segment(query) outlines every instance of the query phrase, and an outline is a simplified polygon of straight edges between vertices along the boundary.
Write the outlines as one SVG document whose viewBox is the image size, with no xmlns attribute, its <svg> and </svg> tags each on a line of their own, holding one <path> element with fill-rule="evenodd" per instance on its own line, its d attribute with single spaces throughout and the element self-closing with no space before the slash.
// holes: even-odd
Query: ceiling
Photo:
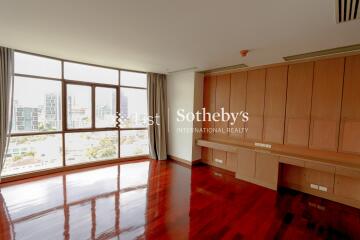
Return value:
<svg viewBox="0 0 360 240">
<path fill-rule="evenodd" d="M 337 24 L 335 18 L 335 0 L 329 0 L 275 0 L 271 1 L 257 0 L 107 0 L 70 0 L 0 0 L 0 45 L 26 51 L 72 60 L 128 69 L 157 72 L 166 72 L 195 67 L 199 70 L 209 69 L 244 63 L 253 66 L 281 62 L 284 56 L 360 43 L 360 21 L 358 20 Z M 241 58 L 239 53 L 240 49 L 250 49 L 249 55 L 245 58 Z"/>
</svg>

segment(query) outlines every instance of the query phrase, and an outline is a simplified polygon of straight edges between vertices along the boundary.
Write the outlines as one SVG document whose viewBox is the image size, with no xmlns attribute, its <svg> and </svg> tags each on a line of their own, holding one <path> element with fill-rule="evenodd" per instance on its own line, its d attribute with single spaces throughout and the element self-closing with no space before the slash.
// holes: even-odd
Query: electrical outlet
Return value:
<svg viewBox="0 0 360 240">
<path fill-rule="evenodd" d="M 319 190 L 325 192 L 327 192 L 327 187 L 323 186 L 319 186 Z"/>
<path fill-rule="evenodd" d="M 214 160 L 216 163 L 223 164 L 223 160 L 221 159 L 214 158 L 216 159 Z"/>
<path fill-rule="evenodd" d="M 310 188 L 314 189 L 319 190 L 319 186 L 315 184 L 310 184 Z"/>
<path fill-rule="evenodd" d="M 255 146 L 258 147 L 266 148 L 271 149 L 272 145 L 271 144 L 259 143 L 255 142 Z"/>
</svg>

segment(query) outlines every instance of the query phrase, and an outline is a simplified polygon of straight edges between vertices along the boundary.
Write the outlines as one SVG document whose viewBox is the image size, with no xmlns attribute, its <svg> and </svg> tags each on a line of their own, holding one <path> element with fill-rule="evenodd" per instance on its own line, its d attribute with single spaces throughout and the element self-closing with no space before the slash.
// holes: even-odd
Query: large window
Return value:
<svg viewBox="0 0 360 240">
<path fill-rule="evenodd" d="M 2 175 L 6 176 L 97 161 L 116 159 L 122 157 L 130 157 L 148 154 L 147 117 L 147 99 L 146 95 L 147 77 L 146 73 L 127 71 L 72 62 L 20 52 L 15 52 L 14 98 L 12 120 L 12 130 L 10 142 Z"/>
<path fill-rule="evenodd" d="M 147 84 L 147 78 L 146 74 L 123 71 L 121 71 L 120 78 L 120 157 L 125 157 L 148 154 L 148 150 L 147 119 L 148 114 L 147 109 L 147 94 L 146 90 Z"/>
</svg>

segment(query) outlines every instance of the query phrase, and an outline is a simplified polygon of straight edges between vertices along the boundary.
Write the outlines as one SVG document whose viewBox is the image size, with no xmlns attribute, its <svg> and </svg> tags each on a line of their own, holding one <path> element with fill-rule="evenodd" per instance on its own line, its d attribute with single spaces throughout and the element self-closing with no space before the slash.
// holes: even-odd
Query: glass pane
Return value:
<svg viewBox="0 0 360 240">
<path fill-rule="evenodd" d="M 96 128 L 111 127 L 116 127 L 116 89 L 114 88 L 110 88 L 96 87 L 95 99 L 96 99 Z"/>
<path fill-rule="evenodd" d="M 62 117 L 61 102 L 61 82 L 57 81 L 20 77 L 15 77 L 14 82 L 14 93 L 13 110 L 12 133 L 31 132 L 56 131 L 62 130 L 61 121 Z"/>
<path fill-rule="evenodd" d="M 147 94 L 146 90 L 141 89 L 125 88 L 123 86 L 120 90 L 120 128 L 128 128 L 147 127 Z"/>
<path fill-rule="evenodd" d="M 64 78 L 68 80 L 76 80 L 97 83 L 109 84 L 118 85 L 118 70 L 93 66 L 82 64 L 68 62 L 64 62 Z"/>
<path fill-rule="evenodd" d="M 37 56 L 33 55 L 16 52 L 14 54 L 14 72 L 18 74 L 22 74 L 39 76 L 44 77 L 61 78 L 61 61 L 49 58 Z"/>
<path fill-rule="evenodd" d="M 91 87 L 87 86 L 75 85 L 67 85 L 67 124 L 68 128 L 76 128 L 74 129 L 83 128 L 91 128 L 92 124 L 91 115 L 92 117 L 91 98 Z"/>
<path fill-rule="evenodd" d="M 127 157 L 141 155 L 146 155 L 149 153 L 148 138 L 148 131 L 146 130 L 123 130 L 125 131 L 120 131 L 120 157 Z"/>
<path fill-rule="evenodd" d="M 9 147 L 6 156 L 4 168 L 2 172 L 3 176 L 40 170 L 63 166 L 62 165 L 62 134 L 50 134 L 48 135 L 25 136 L 15 137 L 11 137 Z"/>
<path fill-rule="evenodd" d="M 141 73 L 125 71 L 120 71 L 120 85 L 122 86 L 126 86 L 137 87 L 146 88 L 147 86 L 147 74 L 145 73 Z"/>
<path fill-rule="evenodd" d="M 65 135 L 66 153 L 66 164 L 69 165 L 88 162 L 101 160 L 114 159 L 118 158 L 118 131 L 104 131 L 102 132 L 89 132 L 73 133 L 69 133 Z"/>
</svg>

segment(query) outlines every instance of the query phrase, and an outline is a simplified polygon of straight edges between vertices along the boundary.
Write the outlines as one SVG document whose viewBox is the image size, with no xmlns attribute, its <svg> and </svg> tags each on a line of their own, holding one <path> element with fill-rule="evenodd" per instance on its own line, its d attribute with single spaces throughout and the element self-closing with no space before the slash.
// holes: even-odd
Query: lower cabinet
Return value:
<svg viewBox="0 0 360 240">
<path fill-rule="evenodd" d="M 271 154 L 263 153 L 258 153 L 260 152 L 256 153 L 255 170 L 255 179 L 259 180 L 265 184 L 269 184 L 269 186 L 273 186 L 270 188 L 275 188 L 276 190 L 278 183 L 278 177 L 279 163 L 278 158 L 280 157 Z"/>
<path fill-rule="evenodd" d="M 346 198 L 355 201 L 360 201 L 360 178 L 357 178 L 340 175 L 336 174 L 335 177 L 335 184 L 334 193 L 336 196 Z"/>
<path fill-rule="evenodd" d="M 212 160 L 213 156 L 212 157 L 213 153 L 213 150 L 210 148 L 208 148 L 202 147 L 202 154 L 201 152 L 202 158 L 201 157 L 202 161 L 203 162 L 207 164 L 211 165 Z"/>
<path fill-rule="evenodd" d="M 243 149 L 239 151 L 238 157 L 238 161 L 236 175 L 237 178 L 247 181 L 272 189 L 276 190 L 278 183 L 278 175 L 279 165 L 278 156 L 266 153 L 252 151 L 247 149 Z"/>
<path fill-rule="evenodd" d="M 241 179 L 248 178 L 254 178 L 255 176 L 255 151 L 247 149 L 240 149 L 238 153 L 238 161 L 236 173 L 236 177 Z"/>
</svg>

